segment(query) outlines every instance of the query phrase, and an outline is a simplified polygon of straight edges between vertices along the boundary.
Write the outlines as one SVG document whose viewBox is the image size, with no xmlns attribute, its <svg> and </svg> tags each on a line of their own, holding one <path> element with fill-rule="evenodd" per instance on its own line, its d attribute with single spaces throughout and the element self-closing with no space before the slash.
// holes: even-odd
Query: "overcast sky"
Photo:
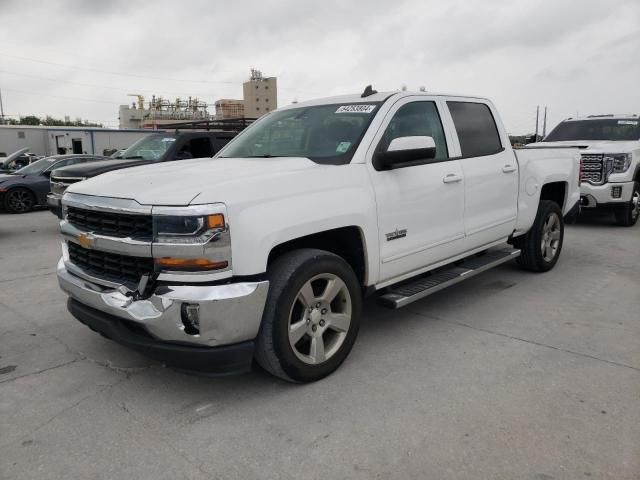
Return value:
<svg viewBox="0 0 640 480">
<path fill-rule="evenodd" d="M 494 100 L 510 133 L 517 134 L 534 131 L 536 105 L 549 105 L 549 129 L 566 116 L 605 113 L 640 113 L 640 0 L 437 0 L 347 1 L 343 0 L 179 1 L 62 1 L 0 0 L 0 80 L 5 114 L 14 116 L 27 114 L 80 117 L 117 127 L 118 105 L 132 102 L 127 93 L 173 97 L 197 96 L 211 104 L 218 98 L 242 98 L 242 82 L 248 78 L 250 66 L 262 70 L 265 75 L 279 77 L 279 105 L 317 97 L 360 92 L 369 82 L 379 91 L 425 86 L 429 91 L 484 95 Z"/>
</svg>

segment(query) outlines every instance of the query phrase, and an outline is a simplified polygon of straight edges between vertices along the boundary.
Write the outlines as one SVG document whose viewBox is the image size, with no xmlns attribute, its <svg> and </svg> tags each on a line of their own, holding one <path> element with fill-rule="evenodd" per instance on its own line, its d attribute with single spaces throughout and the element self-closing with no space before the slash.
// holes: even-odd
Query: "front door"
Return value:
<svg viewBox="0 0 640 480">
<path fill-rule="evenodd" d="M 373 144 L 376 148 L 368 153 L 368 164 L 376 197 L 381 261 L 379 283 L 395 279 L 461 253 L 463 247 L 464 229 L 464 178 L 460 160 L 449 159 L 450 133 L 444 131 L 437 102 L 426 97 L 406 97 L 395 104 L 388 114 Z M 389 170 L 377 171 L 372 164 L 372 158 L 376 151 L 386 150 L 392 139 L 406 136 L 428 136 L 433 138 L 436 145 L 436 158 L 433 162 Z"/>
</svg>

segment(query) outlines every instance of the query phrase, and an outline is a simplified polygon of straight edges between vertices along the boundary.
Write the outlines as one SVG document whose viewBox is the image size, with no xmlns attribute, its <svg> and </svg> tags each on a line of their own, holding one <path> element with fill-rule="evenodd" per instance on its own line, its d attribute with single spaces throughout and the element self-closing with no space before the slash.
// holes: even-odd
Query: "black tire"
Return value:
<svg viewBox="0 0 640 480">
<path fill-rule="evenodd" d="M 6 212 L 13 214 L 27 213 L 33 209 L 37 203 L 34 194 L 28 189 L 19 187 L 8 190 L 4 195 L 3 206 Z"/>
<path fill-rule="evenodd" d="M 616 223 L 621 226 L 625 226 L 627 227 L 634 226 L 637 222 L 640 215 L 640 183 L 636 181 L 634 184 L 631 201 L 615 210 Z"/>
<path fill-rule="evenodd" d="M 348 263 L 338 256 L 326 251 L 314 249 L 301 249 L 284 254 L 273 262 L 268 269 L 269 291 L 256 344 L 255 359 L 262 368 L 274 375 L 288 381 L 301 383 L 317 381 L 332 373 L 341 365 L 351 350 L 358 334 L 360 314 L 362 307 L 362 292 L 357 277 Z M 298 301 L 298 294 L 307 282 L 317 276 L 325 274 L 334 275 L 342 281 L 348 290 L 351 303 L 351 320 L 345 336 L 337 350 L 324 362 L 313 365 L 303 362 L 296 354 L 289 340 L 289 332 L 290 316 Z"/>
<path fill-rule="evenodd" d="M 532 272 L 545 272 L 551 270 L 556 264 L 561 252 L 564 235 L 564 222 L 561 208 L 554 201 L 546 200 L 542 200 L 539 205 L 537 213 L 532 227 L 526 235 L 514 239 L 513 245 L 521 250 L 521 254 L 516 260 L 521 267 Z M 543 256 L 542 242 L 545 237 L 545 225 L 554 214 L 558 222 L 559 240 L 553 255 Z"/>
</svg>

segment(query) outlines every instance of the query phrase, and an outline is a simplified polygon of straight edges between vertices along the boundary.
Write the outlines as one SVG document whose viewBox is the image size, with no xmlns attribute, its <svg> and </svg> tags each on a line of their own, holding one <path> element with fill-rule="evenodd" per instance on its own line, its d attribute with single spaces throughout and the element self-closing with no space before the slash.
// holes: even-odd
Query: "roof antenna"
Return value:
<svg viewBox="0 0 640 480">
<path fill-rule="evenodd" d="M 361 98 L 364 98 L 375 94 L 379 92 L 375 91 L 377 90 L 373 90 L 372 85 L 368 85 L 365 89 L 361 96 Z"/>
</svg>

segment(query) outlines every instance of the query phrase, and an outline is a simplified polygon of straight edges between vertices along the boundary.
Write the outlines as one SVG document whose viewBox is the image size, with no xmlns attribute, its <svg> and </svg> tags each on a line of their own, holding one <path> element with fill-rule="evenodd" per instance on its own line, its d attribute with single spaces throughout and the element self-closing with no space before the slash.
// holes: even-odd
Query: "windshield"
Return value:
<svg viewBox="0 0 640 480">
<path fill-rule="evenodd" d="M 305 157 L 318 163 L 333 164 L 348 164 L 376 112 L 380 102 L 370 103 L 321 105 L 276 111 L 264 117 L 250 127 L 233 141 L 221 152 L 220 157 L 224 158 L 237 157 L 241 158 L 260 157 L 268 158 L 275 157 Z"/>
<path fill-rule="evenodd" d="M 146 160 L 156 160 L 160 159 L 176 140 L 174 136 L 164 135 L 149 135 L 137 141 L 118 156 L 117 158 L 123 158 L 127 159 L 138 158 Z"/>
<path fill-rule="evenodd" d="M 60 159 L 58 158 L 44 158 L 36 161 L 25 167 L 15 171 L 14 174 L 19 175 L 36 175 L 41 173 Z"/>
<path fill-rule="evenodd" d="M 640 139 L 640 132 L 639 121 L 636 119 L 600 119 L 598 120 L 566 121 L 559 124 L 544 140 L 546 142 L 578 140 L 598 140 L 621 141 L 634 141 Z"/>
</svg>

